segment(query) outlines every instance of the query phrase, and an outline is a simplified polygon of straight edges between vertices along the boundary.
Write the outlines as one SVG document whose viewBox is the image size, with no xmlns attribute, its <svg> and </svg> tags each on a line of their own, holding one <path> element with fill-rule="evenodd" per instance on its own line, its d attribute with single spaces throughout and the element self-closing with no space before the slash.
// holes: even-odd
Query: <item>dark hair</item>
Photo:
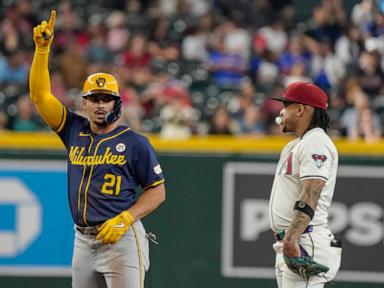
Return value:
<svg viewBox="0 0 384 288">
<path fill-rule="evenodd" d="M 307 129 L 307 131 L 317 127 L 322 128 L 326 133 L 327 131 L 327 130 L 330 126 L 330 118 L 328 114 L 325 110 L 319 108 L 315 108 L 314 112 L 312 116 L 312 120 Z"/>
</svg>

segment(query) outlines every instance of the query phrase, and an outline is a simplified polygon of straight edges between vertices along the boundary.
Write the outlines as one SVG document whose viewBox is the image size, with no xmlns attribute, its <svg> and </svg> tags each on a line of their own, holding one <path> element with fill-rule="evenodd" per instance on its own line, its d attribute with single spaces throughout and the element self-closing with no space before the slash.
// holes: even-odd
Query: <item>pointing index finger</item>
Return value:
<svg viewBox="0 0 384 288">
<path fill-rule="evenodd" d="M 56 11 L 54 10 L 52 10 L 50 16 L 49 23 L 48 21 L 48 26 L 52 32 L 54 29 L 56 18 Z"/>
</svg>

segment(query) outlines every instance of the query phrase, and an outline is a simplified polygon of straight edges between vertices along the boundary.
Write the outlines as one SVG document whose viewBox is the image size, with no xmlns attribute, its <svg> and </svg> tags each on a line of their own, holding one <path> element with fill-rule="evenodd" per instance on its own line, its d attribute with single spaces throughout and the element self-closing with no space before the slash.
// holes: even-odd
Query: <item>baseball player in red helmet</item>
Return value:
<svg viewBox="0 0 384 288">
<path fill-rule="evenodd" d="M 107 73 L 96 73 L 89 76 L 83 84 L 82 103 L 88 118 L 77 115 L 64 106 L 51 94 L 48 61 L 55 26 L 56 12 L 52 11 L 48 22 L 44 21 L 34 28 L 35 51 L 30 73 L 30 96 L 44 120 L 60 137 L 68 152 L 68 195 L 71 212 L 76 229 L 72 268 L 73 272 L 72 286 L 77 288 L 110 287 L 144 288 L 144 277 L 149 265 L 149 252 L 147 235 L 140 219 L 152 212 L 165 200 L 165 190 L 163 173 L 154 151 L 148 140 L 120 123 L 121 103 L 118 84 L 114 76 Z M 145 190 L 139 198 L 136 191 L 139 186 Z"/>
<path fill-rule="evenodd" d="M 270 224 L 277 242 L 273 245 L 276 252 L 276 275 L 279 288 L 323 287 L 325 283 L 334 278 L 340 266 L 341 256 L 341 242 L 335 239 L 328 226 L 328 213 L 334 192 L 338 165 L 338 153 L 334 144 L 326 133 L 330 122 L 327 112 L 327 94 L 314 84 L 302 82 L 294 82 L 288 86 L 282 97 L 271 97 L 281 102 L 285 105 L 276 121 L 281 125 L 284 132 L 294 134 L 297 138 L 288 143 L 281 152 L 275 175 L 269 202 Z"/>
</svg>

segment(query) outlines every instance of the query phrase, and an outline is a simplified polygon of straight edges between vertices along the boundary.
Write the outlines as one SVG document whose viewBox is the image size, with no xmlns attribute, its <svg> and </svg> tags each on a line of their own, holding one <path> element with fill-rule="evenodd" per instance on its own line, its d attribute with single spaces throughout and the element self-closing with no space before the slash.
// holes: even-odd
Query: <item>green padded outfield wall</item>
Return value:
<svg viewBox="0 0 384 288">
<path fill-rule="evenodd" d="M 270 280 L 259 280 L 224 278 L 220 273 L 221 249 L 222 199 L 222 187 L 223 165 L 229 161 L 273 161 L 277 157 L 249 157 L 238 155 L 185 155 L 167 154 L 160 157 L 165 172 L 167 176 L 167 183 L 168 197 L 167 202 L 161 209 L 146 220 L 147 227 L 158 233 L 160 245 L 151 249 L 153 266 L 148 276 L 147 287 L 168 287 L 172 288 L 181 287 L 209 287 L 232 288 L 276 287 L 275 282 Z M 337 283 L 336 287 L 378 287 L 384 287 L 384 284 L 357 284 Z M 384 159 L 374 161 L 374 165 L 384 165 Z M 260 252 L 256 250 L 248 252 L 256 258 Z M 349 164 L 362 163 L 348 159 Z M 364 161 L 366 165 L 370 161 Z"/>
<path fill-rule="evenodd" d="M 160 244 L 157 246 L 151 243 L 151 267 L 146 279 L 146 288 L 194 288 L 199 287 L 216 288 L 233 288 L 276 287 L 275 281 L 271 279 L 261 279 L 230 277 L 224 277 L 222 271 L 222 249 L 223 201 L 223 178 L 225 165 L 229 162 L 268 163 L 275 163 L 277 159 L 277 154 L 249 153 L 237 153 L 172 152 L 160 150 L 159 157 L 166 176 L 167 200 L 160 208 L 144 220 L 147 230 L 155 233 Z M 30 287 L 34 288 L 53 287 L 70 287 L 70 277 L 46 277 L 0 276 L 0 287 Z M 23 159 L 27 158 L 38 159 L 65 159 L 62 151 L 33 151 L 9 149 L 2 149 L 0 153 L 0 159 Z M 384 155 L 364 156 L 355 155 L 351 156 L 343 155 L 340 160 L 341 164 L 359 166 L 364 170 L 365 165 L 374 166 L 380 168 L 384 167 Z M 327 287 L 377 288 L 384 287 L 384 283 L 362 283 L 338 281 L 333 285 L 327 285 Z M 257 259 L 260 255 L 264 255 L 264 251 L 253 249 L 249 251 L 249 257 Z M 273 236 L 267 231 L 264 235 L 273 243 Z M 249 187 L 249 189 L 265 189 L 266 183 L 259 187 Z M 262 193 L 268 194 L 269 190 Z M 384 203 L 384 197 L 380 203 Z"/>
</svg>

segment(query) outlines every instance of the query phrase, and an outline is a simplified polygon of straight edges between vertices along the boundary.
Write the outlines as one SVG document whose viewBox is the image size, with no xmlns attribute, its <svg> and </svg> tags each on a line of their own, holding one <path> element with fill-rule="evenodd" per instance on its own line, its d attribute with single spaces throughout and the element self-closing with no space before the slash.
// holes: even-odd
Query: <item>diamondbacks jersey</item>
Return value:
<svg viewBox="0 0 384 288">
<path fill-rule="evenodd" d="M 146 189 L 156 186 L 164 182 L 163 174 L 153 148 L 145 137 L 134 132 L 127 127 L 122 125 L 107 134 L 96 134 L 91 131 L 89 121 L 85 118 L 67 110 L 64 114 L 62 123 L 56 131 L 65 145 L 68 152 L 68 190 L 70 209 L 74 222 L 80 226 L 92 226 L 97 225 L 113 217 L 132 206 L 136 201 L 136 193 L 138 186 Z"/>
<path fill-rule="evenodd" d="M 328 210 L 331 204 L 335 186 L 338 163 L 338 153 L 334 144 L 327 134 L 320 128 L 314 128 L 304 134 L 302 138 L 294 139 L 285 146 L 281 153 L 277 167 L 272 188 L 269 205 L 270 226 L 273 231 L 277 231 L 288 228 L 293 217 L 294 207 L 295 202 L 298 201 L 301 186 L 300 181 L 308 179 L 321 179 L 327 181 L 320 195 L 313 219 L 310 224 L 315 225 L 328 224 Z"/>
</svg>

